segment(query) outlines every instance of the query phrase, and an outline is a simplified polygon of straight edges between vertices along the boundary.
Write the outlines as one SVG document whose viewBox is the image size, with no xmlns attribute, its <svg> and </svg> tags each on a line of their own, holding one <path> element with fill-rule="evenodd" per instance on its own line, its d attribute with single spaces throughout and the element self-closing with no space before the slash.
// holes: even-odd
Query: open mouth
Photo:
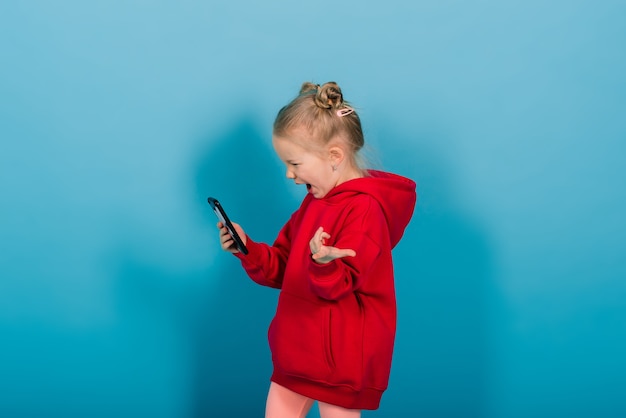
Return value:
<svg viewBox="0 0 626 418">
<path fill-rule="evenodd" d="M 311 189 L 311 185 L 310 184 L 306 184 L 307 191 L 310 191 Z"/>
</svg>

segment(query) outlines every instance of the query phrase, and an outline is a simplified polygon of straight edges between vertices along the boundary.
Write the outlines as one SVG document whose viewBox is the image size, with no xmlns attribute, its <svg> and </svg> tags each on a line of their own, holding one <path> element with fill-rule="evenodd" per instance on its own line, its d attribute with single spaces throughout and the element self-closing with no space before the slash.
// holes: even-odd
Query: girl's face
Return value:
<svg viewBox="0 0 626 418">
<path fill-rule="evenodd" d="M 275 150 L 279 157 L 286 165 L 286 177 L 294 180 L 296 184 L 305 184 L 307 187 L 307 191 L 317 198 L 322 198 L 333 188 L 338 184 L 340 180 L 337 171 L 333 170 L 333 160 L 330 153 L 325 154 L 322 152 L 318 153 L 307 150 L 288 137 L 280 137 L 274 136 L 272 141 Z"/>
</svg>

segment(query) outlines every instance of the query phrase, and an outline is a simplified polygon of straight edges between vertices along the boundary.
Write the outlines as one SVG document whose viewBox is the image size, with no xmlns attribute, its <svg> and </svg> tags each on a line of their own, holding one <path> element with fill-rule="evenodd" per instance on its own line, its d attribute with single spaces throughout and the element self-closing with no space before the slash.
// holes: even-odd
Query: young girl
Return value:
<svg viewBox="0 0 626 418">
<path fill-rule="evenodd" d="M 221 248 L 236 255 L 249 276 L 259 284 L 281 289 L 275 316 L 269 327 L 268 337 L 274 366 L 266 407 L 266 418 L 298 418 L 306 416 L 314 401 L 318 401 L 321 418 L 360 417 L 362 409 L 377 409 L 389 378 L 396 327 L 396 307 L 392 259 L 392 250 L 399 241 L 413 213 L 416 197 L 414 182 L 398 175 L 360 168 L 357 152 L 365 145 L 360 120 L 354 109 L 344 100 L 339 86 L 331 81 L 321 86 L 305 82 L 298 96 L 278 112 L 273 129 L 273 147 L 286 166 L 286 176 L 298 184 L 306 185 L 308 192 L 300 207 L 283 227 L 272 246 L 256 242 L 246 235 L 239 225 L 233 224 L 249 250 L 247 255 L 238 252 L 226 228 L 219 222 Z"/>
</svg>

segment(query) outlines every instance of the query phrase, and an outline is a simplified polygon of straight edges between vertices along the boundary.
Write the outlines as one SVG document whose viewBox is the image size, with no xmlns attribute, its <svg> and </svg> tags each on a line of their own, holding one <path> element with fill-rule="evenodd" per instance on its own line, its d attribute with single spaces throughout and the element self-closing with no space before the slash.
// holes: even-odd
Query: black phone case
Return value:
<svg viewBox="0 0 626 418">
<path fill-rule="evenodd" d="M 222 206 L 218 200 L 212 197 L 208 197 L 208 202 L 212 208 L 219 220 L 223 222 L 234 240 L 238 250 L 242 253 L 246 255 L 248 254 L 248 250 L 234 228 L 225 211 Z"/>
</svg>

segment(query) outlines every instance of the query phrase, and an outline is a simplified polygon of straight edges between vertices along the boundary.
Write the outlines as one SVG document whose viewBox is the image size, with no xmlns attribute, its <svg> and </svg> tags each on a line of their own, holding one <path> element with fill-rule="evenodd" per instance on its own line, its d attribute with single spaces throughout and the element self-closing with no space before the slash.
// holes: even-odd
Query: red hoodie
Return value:
<svg viewBox="0 0 626 418">
<path fill-rule="evenodd" d="M 416 200 L 415 183 L 411 180 L 394 174 L 370 170 L 367 177 L 350 180 L 335 187 L 320 200 L 308 193 L 300 207 L 282 229 L 272 246 L 247 239 L 248 255 L 237 254 L 249 276 L 259 284 L 281 289 L 276 314 L 269 327 L 268 336 L 274 368 L 271 380 L 293 391 L 316 400 L 352 409 L 377 409 L 383 392 L 387 387 L 390 372 L 396 325 L 396 305 L 391 251 L 399 241 L 412 216 Z M 325 264 L 319 264 L 312 260 L 308 243 L 320 226 L 331 235 L 324 244 L 339 248 L 355 250 L 357 256 L 340 258 Z"/>
</svg>

